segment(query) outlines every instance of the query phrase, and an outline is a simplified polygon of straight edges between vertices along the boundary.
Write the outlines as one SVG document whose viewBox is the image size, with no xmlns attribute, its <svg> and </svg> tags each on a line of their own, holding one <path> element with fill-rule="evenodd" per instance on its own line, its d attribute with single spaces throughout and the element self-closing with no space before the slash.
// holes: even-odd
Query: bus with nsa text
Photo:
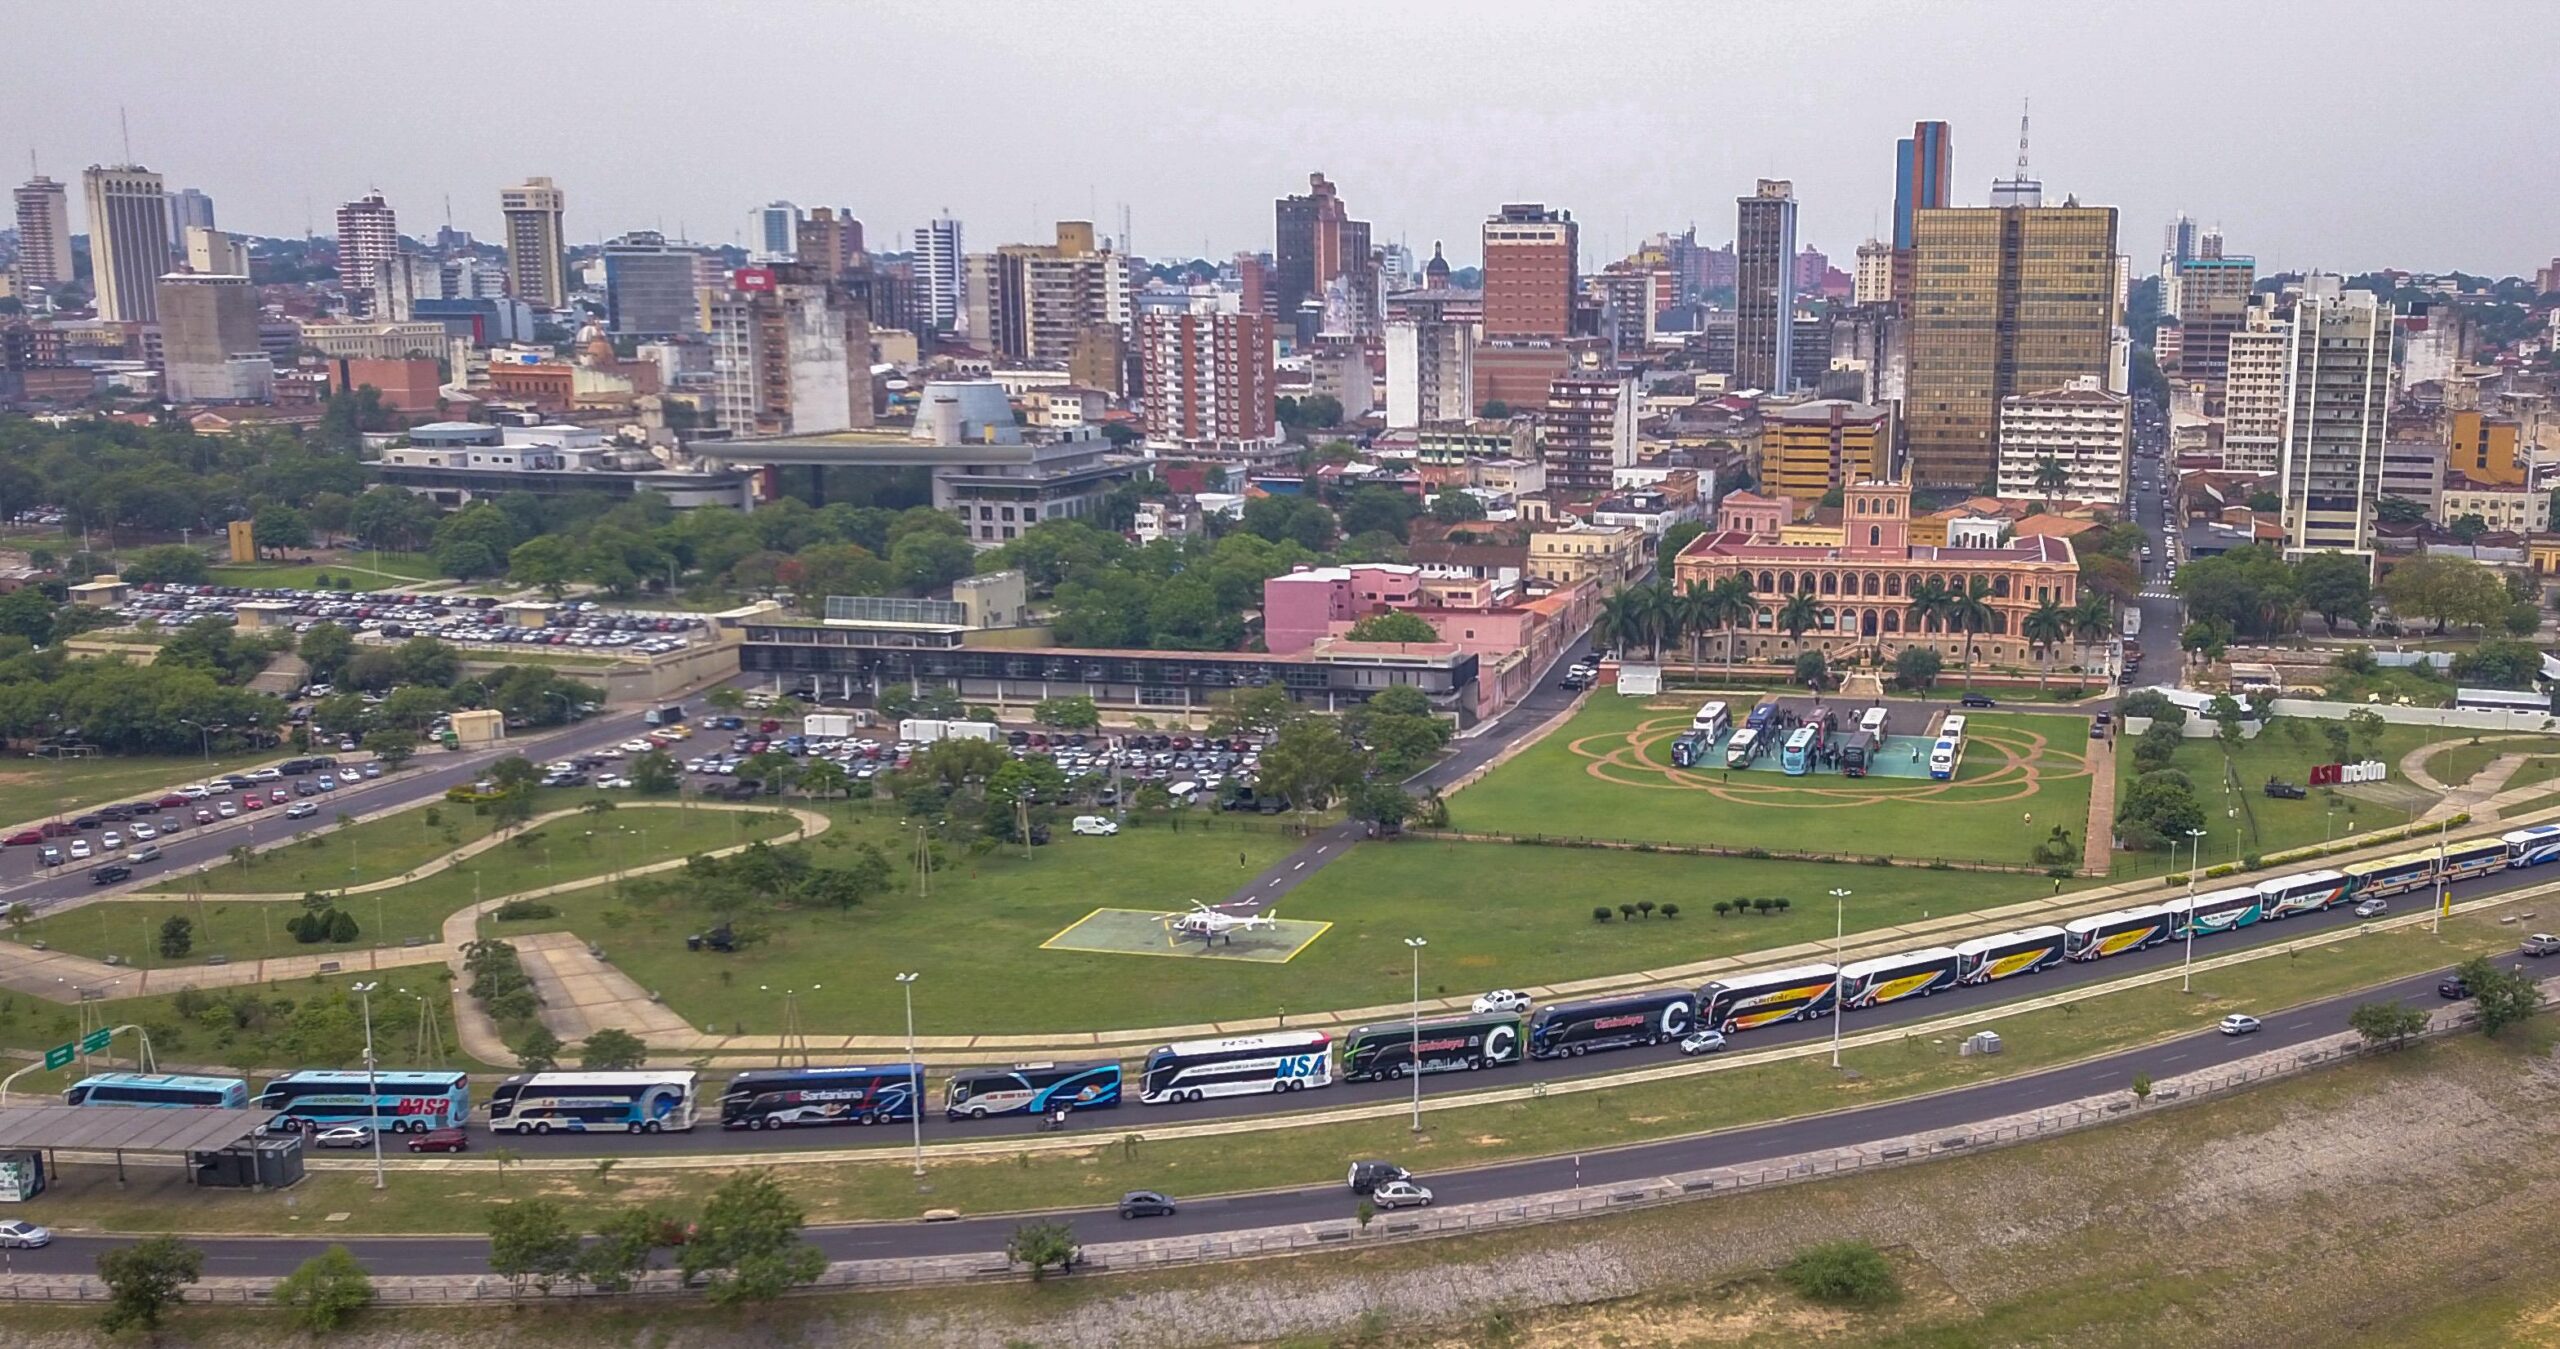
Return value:
<svg viewBox="0 0 2560 1349">
<path fill-rule="evenodd" d="M 357 1124 L 377 1132 L 414 1133 L 464 1126 L 469 1114 L 468 1076 L 462 1072 L 395 1071 L 296 1070 L 270 1080 L 251 1103 L 255 1108 L 279 1112 L 271 1128 L 324 1128 Z"/>
<path fill-rule="evenodd" d="M 1143 1064 L 1140 1101 L 1152 1105 L 1222 1096 L 1283 1093 L 1332 1085 L 1332 1037 L 1325 1032 L 1297 1031 L 1171 1043 L 1152 1050 Z"/>
</svg>

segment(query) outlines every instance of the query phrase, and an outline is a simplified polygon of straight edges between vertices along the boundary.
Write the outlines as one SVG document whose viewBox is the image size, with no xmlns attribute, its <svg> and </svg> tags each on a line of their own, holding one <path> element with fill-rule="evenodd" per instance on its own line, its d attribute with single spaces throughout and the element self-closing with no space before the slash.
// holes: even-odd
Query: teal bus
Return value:
<svg viewBox="0 0 2560 1349">
<path fill-rule="evenodd" d="M 76 1106 L 129 1106 L 175 1108 L 246 1108 L 250 1103 L 245 1079 L 171 1074 L 104 1073 L 86 1077 L 65 1090 L 65 1103 Z"/>
<path fill-rule="evenodd" d="M 257 1109 L 278 1111 L 269 1128 L 325 1128 L 351 1124 L 386 1133 L 423 1133 L 435 1129 L 463 1127 L 469 1116 L 468 1076 L 464 1073 L 445 1071 L 380 1071 L 369 1075 L 361 1070 L 297 1070 L 272 1079 L 250 1103 Z"/>
</svg>

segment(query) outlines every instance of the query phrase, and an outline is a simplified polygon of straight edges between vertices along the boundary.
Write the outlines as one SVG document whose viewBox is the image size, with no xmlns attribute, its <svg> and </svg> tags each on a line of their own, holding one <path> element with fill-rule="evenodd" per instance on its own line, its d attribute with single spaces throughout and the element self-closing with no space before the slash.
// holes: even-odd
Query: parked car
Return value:
<svg viewBox="0 0 2560 1349">
<path fill-rule="evenodd" d="M 1396 1180 L 1379 1185 L 1370 1193 L 1371 1202 L 1379 1209 L 1394 1209 L 1429 1206 L 1433 1201 L 1432 1192 L 1427 1188 L 1406 1180 Z"/>
<path fill-rule="evenodd" d="M 2308 796 L 2305 787 L 2278 779 L 2270 778 L 2264 786 L 2263 791 L 2268 798 L 2302 800 Z"/>
<path fill-rule="evenodd" d="M 48 1245 L 52 1239 L 52 1232 L 47 1228 L 27 1220 L 0 1220 L 0 1247 L 15 1248 L 38 1248 Z"/>
<path fill-rule="evenodd" d="M 1116 835 L 1120 829 L 1119 823 L 1107 817 L 1094 815 L 1081 815 L 1074 818 L 1071 826 L 1072 832 L 1078 835 L 1097 836 L 1107 836 Z"/>
<path fill-rule="evenodd" d="M 2536 933 L 2527 937 L 2521 944 L 2521 953 L 2528 957 L 2539 957 L 2560 953 L 2560 936 L 2550 934 Z"/>
<path fill-rule="evenodd" d="M 1968 708 L 1990 708 L 1997 705 L 1988 695 L 1976 692 L 1969 692 L 1962 695 L 1959 701 L 1962 706 Z"/>
<path fill-rule="evenodd" d="M 325 1148 L 360 1148 L 368 1146 L 372 1140 L 372 1131 L 358 1124 L 333 1127 L 319 1132 L 311 1139 L 315 1146 Z"/>
<path fill-rule="evenodd" d="M 1154 1216 L 1171 1216 L 1177 1212 L 1177 1206 L 1173 1200 L 1159 1192 L 1140 1190 L 1126 1193 L 1120 1201 L 1118 1210 L 1121 1218 L 1126 1219 Z"/>
<path fill-rule="evenodd" d="M 433 1130 L 411 1137 L 406 1147 L 413 1153 L 439 1152 L 456 1153 L 466 1151 L 469 1145 L 468 1134 L 461 1128 L 447 1128 Z"/>
<path fill-rule="evenodd" d="M 1354 1161 L 1349 1170 L 1348 1185 L 1355 1194 L 1371 1194 L 1379 1185 L 1408 1179 L 1410 1174 L 1406 1169 L 1387 1161 Z"/>
<path fill-rule="evenodd" d="M 1530 1008 L 1533 1000 L 1524 992 L 1512 989 L 1495 989 L 1478 997 L 1473 1001 L 1472 1010 L 1477 1014 L 1524 1012 Z"/>
<path fill-rule="evenodd" d="M 2256 1017 L 2240 1013 L 2232 1013 L 2223 1018 L 2218 1025 L 2218 1031 L 2227 1036 L 2237 1036 L 2258 1032 L 2262 1027 L 2262 1022 Z"/>
<path fill-rule="evenodd" d="M 2440 997 L 2447 1000 L 2465 1000 L 2471 997 L 2472 993 L 2463 979 L 2457 975 L 2441 981 L 2436 988 Z"/>
<path fill-rule="evenodd" d="M 87 839 L 73 838 L 68 845 L 70 857 L 75 860 L 84 860 L 90 858 L 94 855 L 94 850 Z"/>
</svg>

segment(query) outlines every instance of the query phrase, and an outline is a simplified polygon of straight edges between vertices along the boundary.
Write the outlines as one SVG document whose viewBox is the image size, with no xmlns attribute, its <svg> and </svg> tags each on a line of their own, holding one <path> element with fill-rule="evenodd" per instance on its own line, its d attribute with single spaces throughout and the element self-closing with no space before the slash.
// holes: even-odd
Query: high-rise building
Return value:
<svg viewBox="0 0 2560 1349">
<path fill-rule="evenodd" d="M 2065 387 L 2077 377 L 2109 374 L 2117 315 L 2114 281 L 2117 218 L 2114 208 L 2068 205 L 1930 209 L 1918 211 L 1914 229 L 1915 270 L 1904 409 L 1912 481 L 1923 487 L 1971 487 L 1994 477 L 1999 403 L 2015 394 Z"/>
<path fill-rule="evenodd" d="M 1584 369 L 1555 378 L 1549 385 L 1548 396 L 1538 424 L 1538 441 L 1550 488 L 1581 494 L 1606 492 L 1614 483 L 1615 469 L 1636 465 L 1636 382 L 1632 376 Z"/>
<path fill-rule="evenodd" d="M 187 271 L 203 274 L 247 276 L 251 273 L 247 250 L 239 236 L 201 226 L 190 226 L 185 233 L 183 260 Z"/>
<path fill-rule="evenodd" d="M 171 402 L 264 402 L 273 398 L 273 366 L 261 343 L 256 294 L 247 276 L 170 273 L 156 280 L 156 308 L 161 331 L 165 394 Z"/>
<path fill-rule="evenodd" d="M 1599 303 L 1602 345 L 1616 362 L 1630 363 L 1643 359 L 1657 331 L 1657 319 L 1667 281 L 1667 270 L 1659 272 L 1649 264 L 1639 261 L 1624 261 L 1608 264 L 1591 279 L 1591 290 Z"/>
<path fill-rule="evenodd" d="M 791 202 L 777 200 L 759 209 L 760 254 L 768 260 L 787 261 L 796 260 L 801 219 L 801 209 Z"/>
<path fill-rule="evenodd" d="M 871 426 L 874 418 L 869 319 L 839 286 L 800 263 L 740 268 L 732 274 L 730 287 L 709 304 L 716 406 L 721 424 L 736 434 L 810 434 Z"/>
<path fill-rule="evenodd" d="M 1065 365 L 1086 330 L 1105 325 L 1127 333 L 1130 315 L 1129 259 L 1099 243 L 1090 221 L 1060 221 L 1054 245 L 1003 245 L 994 256 L 993 289 L 987 302 L 993 340 L 972 336 L 1006 359 Z"/>
<path fill-rule="evenodd" d="M 1951 142 L 1948 124 L 1942 121 L 1915 122 L 1913 136 L 1897 141 L 1896 181 L 1892 248 L 1911 249 L 1917 210 L 1945 208 L 1949 203 Z"/>
<path fill-rule="evenodd" d="M 839 276 L 851 270 L 863 253 L 861 223 L 846 210 L 818 206 L 812 209 L 796 224 L 795 255 L 800 262 L 819 268 L 827 275 Z"/>
<path fill-rule="evenodd" d="M 16 265 L 20 287 L 57 287 L 71 282 L 75 276 L 66 185 L 39 174 L 13 190 L 19 247 Z"/>
<path fill-rule="evenodd" d="M 963 282 L 963 234 L 961 222 L 946 215 L 917 228 L 914 235 L 915 273 L 923 312 L 937 330 L 948 331 L 961 321 Z M 971 334 L 983 341 L 983 334 Z"/>
<path fill-rule="evenodd" d="M 568 289 L 564 231 L 565 193 L 548 177 L 530 177 L 522 184 L 502 190 L 511 293 L 537 310 L 558 310 L 566 305 Z"/>
<path fill-rule="evenodd" d="M 372 313 L 370 296 L 381 279 L 382 266 L 400 251 L 395 212 L 378 191 L 339 206 L 336 218 L 340 288 L 357 303 L 358 313 Z"/>
<path fill-rule="evenodd" d="M 173 254 L 183 249 L 185 229 L 192 227 L 216 228 L 214 204 L 210 196 L 199 189 L 187 188 L 167 195 L 171 246 Z"/>
<path fill-rule="evenodd" d="M 2195 220 L 2181 211 L 2164 229 L 2164 244 L 2162 258 L 2164 274 L 2197 255 L 2197 229 Z"/>
<path fill-rule="evenodd" d="M 1386 390 L 1386 426 L 1396 430 L 1414 429 L 1435 422 L 1463 420 L 1473 416 L 1478 407 L 1472 400 L 1472 356 L 1482 325 L 1473 317 L 1455 311 L 1462 307 L 1443 292 L 1423 291 L 1399 296 L 1385 331 Z"/>
<path fill-rule="evenodd" d="M 2228 336 L 2223 411 L 2222 467 L 2233 472 L 2276 473 L 2281 457 L 2291 323 L 2276 315 L 2271 298 L 2249 306 L 2242 329 Z"/>
<path fill-rule="evenodd" d="M 141 166 L 90 166 L 82 176 L 89 220 L 94 289 L 98 318 L 113 322 L 151 322 L 156 316 L 156 283 L 170 268 L 169 202 L 160 175 Z"/>
<path fill-rule="evenodd" d="M 1138 318 L 1138 347 L 1142 374 L 1139 404 L 1146 440 L 1158 446 L 1248 453 L 1274 440 L 1277 434 L 1272 320 L 1259 313 L 1202 313 L 1151 311 Z"/>
<path fill-rule="evenodd" d="M 603 251 L 608 330 L 616 335 L 657 336 L 698 332 L 700 328 L 700 306 L 695 292 L 695 251 L 671 247 L 657 231 L 635 231 L 605 243 Z"/>
<path fill-rule="evenodd" d="M 1871 239 L 1863 243 L 1857 251 L 1852 303 L 1863 305 L 1886 302 L 1894 299 L 1894 248 L 1883 241 Z"/>
<path fill-rule="evenodd" d="M 2344 289 L 2337 276 L 2307 276 L 2295 311 L 2288 354 L 2288 382 L 2279 478 L 2287 551 L 2292 554 L 2333 549 L 2358 554 L 2371 554 L 2371 505 L 2377 493 L 2383 445 L 2387 442 L 2393 307 L 2370 292 Z"/>
<path fill-rule="evenodd" d="M 1578 227 L 1568 212 L 1550 210 L 1538 202 L 1504 204 L 1483 226 L 1483 293 L 1484 335 L 1487 341 L 1561 340 L 1571 335 L 1573 306 L 1579 292 Z"/>
<path fill-rule="evenodd" d="M 2101 376 L 2085 376 L 2062 388 L 2010 395 L 2001 401 L 1996 495 L 2002 499 L 2117 504 L 2127 500 L 2132 427 L 2130 398 L 2104 389 Z M 2047 463 L 2059 470 L 2059 481 L 2053 480 Z"/>
<path fill-rule="evenodd" d="M 442 299 L 443 266 L 437 259 L 418 253 L 395 252 L 374 267 L 374 281 L 369 296 L 369 314 L 378 319 L 395 323 L 407 323 L 417 318 L 419 301 L 425 301 L 432 305 Z"/>
<path fill-rule="evenodd" d="M 1284 330 L 1298 324 L 1309 303 L 1317 306 L 1310 315 L 1318 331 L 1334 326 L 1323 321 L 1327 305 L 1348 306 L 1348 334 L 1359 335 L 1375 331 L 1378 301 L 1377 263 L 1371 251 L 1369 222 L 1351 219 L 1335 186 L 1321 172 L 1309 174 L 1310 192 L 1275 200 L 1275 314 Z"/>
<path fill-rule="evenodd" d="M 1796 288 L 1796 206 L 1789 181 L 1762 179 L 1752 195 L 1738 199 L 1736 314 L 1737 318 L 1736 380 L 1743 387 L 1781 393 L 1793 388 L 1793 325 Z"/>
<path fill-rule="evenodd" d="M 1880 480 L 1890 476 L 1893 416 L 1887 407 L 1839 399 L 1821 399 L 1764 410 L 1759 489 L 1763 495 L 1791 498 L 1800 516 L 1807 515 L 1828 492 L 1854 482 Z"/>
<path fill-rule="evenodd" d="M 2200 391 L 2203 411 L 2210 416 L 2222 414 L 2232 337 L 2246 327 L 2255 280 L 2254 258 L 2244 255 L 2188 259 L 2177 266 L 2179 338 L 2177 367 L 2163 373 L 2178 383 Z"/>
</svg>

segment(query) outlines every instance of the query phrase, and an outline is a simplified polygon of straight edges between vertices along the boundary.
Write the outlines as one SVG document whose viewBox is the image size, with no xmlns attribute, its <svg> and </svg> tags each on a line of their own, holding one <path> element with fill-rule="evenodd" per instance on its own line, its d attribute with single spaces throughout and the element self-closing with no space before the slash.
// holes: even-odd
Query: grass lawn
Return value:
<svg viewBox="0 0 2560 1349">
<path fill-rule="evenodd" d="M 491 897 L 604 875 L 619 867 L 640 865 L 788 832 L 794 823 L 787 815 L 686 809 L 670 805 L 624 807 L 599 817 L 572 817 L 540 826 L 512 841 L 413 884 L 352 896 L 345 903 L 361 927 L 354 943 L 300 944 L 285 931 L 284 921 L 299 910 L 296 902 L 225 900 L 219 892 L 199 899 L 101 901 L 27 924 L 16 936 L 19 941 L 45 940 L 58 950 L 96 957 L 119 955 L 140 968 L 199 963 L 215 953 L 237 960 L 298 954 L 319 954 L 440 937 L 445 918 L 482 896 Z M 287 849 L 285 859 L 268 853 L 244 873 L 231 862 L 208 875 L 220 884 L 289 893 L 312 883 L 344 884 L 346 847 L 330 835 Z M 158 956 L 156 933 L 172 915 L 184 915 L 196 922 L 190 955 L 173 961 Z M 465 814 L 461 808 L 447 806 L 448 820 Z M 306 879 L 289 884 L 270 884 L 297 875 Z"/>
<path fill-rule="evenodd" d="M 2425 765 L 2431 774 L 2450 787 L 2468 783 L 2497 758 L 2514 753 L 2529 756 L 2506 781 L 2504 789 L 2527 786 L 2549 781 L 2560 769 L 2560 740 L 2535 738 L 2493 738 L 2478 744 L 2460 743 L 2441 750 Z"/>
<path fill-rule="evenodd" d="M 345 554 L 343 561 L 305 565 L 281 563 L 222 564 L 209 568 L 212 583 L 251 587 L 314 588 L 318 575 L 330 575 L 335 589 L 351 582 L 357 590 L 369 591 L 404 585 L 445 580 L 425 553 L 355 551 Z"/>
<path fill-rule="evenodd" d="M 495 819 L 468 806 L 439 801 L 383 818 L 341 827 L 331 801 L 321 797 L 322 814 L 291 822 L 270 810 L 257 822 L 291 828 L 298 845 L 256 853 L 246 864 L 226 861 L 195 877 L 174 876 L 147 888 L 155 892 L 184 893 L 196 890 L 235 894 L 328 890 L 395 877 L 490 834 Z M 576 807 L 596 797 L 592 791 L 536 790 L 533 804 L 537 815 Z"/>
<path fill-rule="evenodd" d="M 2058 823 L 2077 840 L 2086 828 L 2089 791 L 2084 718 L 1998 712 L 1970 714 L 1966 765 L 1954 784 L 1902 778 L 1786 777 L 1768 770 L 1725 774 L 1720 766 L 1682 771 L 1670 767 L 1670 739 L 1688 725 L 1685 711 L 1648 708 L 1644 701 L 1603 694 L 1563 727 L 1448 802 L 1456 829 L 1527 836 L 1578 837 L 2027 864 L 2033 844 Z"/>
<path fill-rule="evenodd" d="M 1222 1137 L 1119 1144 L 1125 1130 L 1145 1128 L 1148 1112 L 1129 1105 L 1111 1123 L 1088 1126 L 1097 1144 L 1089 1150 L 935 1161 L 923 1194 L 893 1139 L 847 1138 L 848 1146 L 877 1140 L 882 1164 L 791 1168 L 787 1180 L 813 1221 L 908 1217 L 929 1206 L 984 1212 L 1100 1203 L 1130 1188 L 1155 1188 L 1190 1197 L 1338 1178 L 1344 1156 L 1388 1156 L 1424 1174 L 1697 1132 L 1890 1100 L 2028 1072 L 2204 1027 L 2233 1010 L 2263 1013 L 2338 991 L 2419 972 L 2513 943 L 2492 912 L 2449 921 L 2440 937 L 2413 927 L 2201 973 L 2193 996 L 2169 982 L 1982 1023 L 2003 1035 L 2001 1055 L 1960 1057 L 1953 1037 L 1851 1046 L 1844 1060 L 1856 1076 L 1835 1075 L 1819 1055 L 1711 1074 L 1425 1114 L 1426 1131 L 1416 1136 L 1400 1117 L 1255 1134 L 1248 1147 Z M 312 1172 L 289 1209 L 282 1196 L 210 1191 L 185 1196 L 188 1228 L 203 1231 L 290 1231 L 292 1212 L 349 1212 L 348 1231 L 470 1231 L 486 1201 L 547 1192 L 589 1223 L 628 1203 L 646 1201 L 692 1208 L 723 1178 L 718 1172 L 626 1172 L 605 1189 L 584 1172 L 456 1172 L 371 1191 L 369 1174 Z M 160 1230 L 176 1194 L 143 1182 L 127 1192 L 73 1180 L 80 1188 L 59 1194 L 60 1226 L 104 1230 Z"/>
<path fill-rule="evenodd" d="M 711 922 L 709 913 L 681 898 L 653 903 L 599 889 L 561 899 L 562 919 L 521 925 L 522 931 L 565 927 L 608 948 L 615 963 L 693 1022 L 771 1031 L 775 1008 L 760 986 L 825 987 L 800 999 L 814 1029 L 875 1034 L 901 1022 L 893 971 L 919 970 L 918 1029 L 925 1034 L 1016 1033 L 1181 1025 L 1397 1003 L 1412 987 L 1407 935 L 1427 937 L 1423 987 L 1438 996 L 1623 973 L 1831 936 L 1829 888 L 1852 889 L 1849 927 L 1858 930 L 2051 893 L 2043 877 L 1417 840 L 1362 845 L 1277 904 L 1280 917 L 1333 924 L 1286 965 L 1207 959 L 1188 946 L 1176 956 L 1042 950 L 1040 944 L 1096 907 L 1179 908 L 1191 897 L 1214 901 L 1247 872 L 1227 860 L 1242 850 L 1256 872 L 1287 849 L 1283 835 L 1149 828 L 1106 839 L 1062 837 L 1026 863 L 1008 850 L 936 875 L 931 900 L 917 899 L 911 882 L 848 913 L 792 912 L 759 920 L 769 939 L 717 960 L 683 950 L 681 938 Z M 1590 911 L 1600 902 L 1678 902 L 1678 918 L 1596 923 Z M 1788 912 L 1717 919 L 1713 902 L 1760 896 L 1791 898 Z M 949 990 L 1039 989 L 1038 997 L 982 997 Z M 881 842 L 888 829 L 874 818 L 846 835 Z"/>
<path fill-rule="evenodd" d="M 572 674 L 581 671 L 599 672 L 611 670 L 626 662 L 610 655 L 594 653 L 573 654 L 521 647 L 464 645 L 457 647 L 467 665 L 480 665 L 496 668 L 511 666 L 539 665 L 560 668 Z M 636 655 L 629 660 L 642 659 Z"/>
<path fill-rule="evenodd" d="M 2229 757 L 2238 786 L 2229 788 L 2221 742 L 2210 737 L 2183 741 L 2171 765 L 2193 778 L 2206 815 L 2201 857 L 2208 866 L 2255 854 L 2266 854 L 2406 824 L 2432 801 L 2403 776 L 2399 762 L 2410 750 L 2429 743 L 2469 740 L 2468 730 L 2402 725 L 2386 725 L 2369 757 L 2359 743 L 2357 756 L 2378 759 L 2388 767 L 2386 799 L 2368 799 L 2355 790 L 2315 789 L 2302 801 L 2265 797 L 2262 787 L 2271 776 L 2305 786 L 2311 766 L 2334 761 L 2332 749 L 2314 720 L 2279 717 L 2259 737 L 2242 743 Z M 2174 870 L 2165 851 L 2117 854 L 2116 877 Z M 2117 757 L 2119 801 L 2138 773 L 2129 745 Z M 2464 745 L 2439 757 L 2469 752 Z"/>
<path fill-rule="evenodd" d="M 0 823 L 27 823 L 97 805 L 164 794 L 169 788 L 276 760 L 290 751 L 264 751 L 252 754 L 214 758 L 210 764 L 200 756 L 108 756 L 60 761 L 32 758 L 0 761 Z"/>
</svg>

